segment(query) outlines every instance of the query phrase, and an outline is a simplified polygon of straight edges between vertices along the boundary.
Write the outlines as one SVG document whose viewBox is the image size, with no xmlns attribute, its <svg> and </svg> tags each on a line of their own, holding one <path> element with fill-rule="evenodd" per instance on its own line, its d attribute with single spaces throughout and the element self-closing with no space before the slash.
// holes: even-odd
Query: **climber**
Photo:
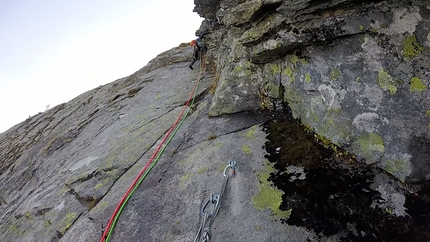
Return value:
<svg viewBox="0 0 430 242">
<path fill-rule="evenodd" d="M 192 67 L 197 60 L 198 60 L 200 52 L 206 51 L 207 49 L 207 47 L 203 44 L 202 39 L 203 36 L 202 35 L 196 39 L 191 41 L 190 44 L 190 46 L 192 46 L 194 50 L 193 55 L 194 58 L 193 59 L 189 66 L 189 68 L 193 70 L 193 67 Z"/>
</svg>

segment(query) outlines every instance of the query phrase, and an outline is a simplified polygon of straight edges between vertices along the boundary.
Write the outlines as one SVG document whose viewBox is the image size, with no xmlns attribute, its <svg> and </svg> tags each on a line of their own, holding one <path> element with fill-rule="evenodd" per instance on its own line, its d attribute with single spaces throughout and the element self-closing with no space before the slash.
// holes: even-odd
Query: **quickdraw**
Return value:
<svg viewBox="0 0 430 242">
<path fill-rule="evenodd" d="M 224 169 L 223 173 L 224 179 L 223 184 L 221 190 L 219 194 L 212 194 L 201 210 L 201 214 L 203 215 L 203 220 L 195 238 L 194 242 L 209 242 L 212 236 L 212 231 L 211 233 L 212 226 L 219 211 L 221 205 L 221 201 L 226 189 L 229 178 L 236 174 L 236 161 L 230 161 Z M 206 211 L 209 203 L 213 203 L 213 211 L 214 212 L 210 213 Z M 228 176 L 226 173 L 229 168 L 233 171 Z"/>
</svg>

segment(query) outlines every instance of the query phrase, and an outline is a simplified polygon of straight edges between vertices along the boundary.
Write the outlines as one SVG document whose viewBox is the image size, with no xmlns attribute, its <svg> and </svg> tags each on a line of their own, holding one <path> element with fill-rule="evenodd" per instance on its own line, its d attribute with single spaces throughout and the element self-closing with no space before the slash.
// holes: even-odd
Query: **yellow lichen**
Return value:
<svg viewBox="0 0 430 242">
<path fill-rule="evenodd" d="M 335 68 L 334 67 L 331 71 L 330 75 L 330 79 L 334 81 L 338 79 L 340 77 L 341 73 L 339 69 Z"/>
<path fill-rule="evenodd" d="M 305 79 L 307 82 L 311 82 L 311 77 L 309 73 L 307 73 L 306 72 Z"/>
<path fill-rule="evenodd" d="M 415 35 L 410 35 L 402 42 L 403 48 L 403 53 L 404 57 L 408 58 L 412 58 L 418 55 L 423 51 L 423 47 L 421 46 L 417 40 Z"/>
<path fill-rule="evenodd" d="M 254 228 L 255 231 L 261 231 L 262 230 L 261 226 L 257 225 L 255 225 Z"/>
<path fill-rule="evenodd" d="M 426 85 L 424 85 L 421 79 L 417 77 L 412 77 L 411 79 L 410 90 L 411 92 L 422 91 L 426 89 Z"/>
<path fill-rule="evenodd" d="M 255 138 L 254 133 L 257 127 L 258 126 L 254 126 L 250 128 L 246 134 L 246 138 L 250 139 L 254 139 Z"/>
<path fill-rule="evenodd" d="M 256 195 L 252 197 L 251 202 L 257 209 L 262 210 L 269 208 L 272 212 L 273 215 L 278 216 L 284 218 L 288 218 L 291 214 L 291 209 L 287 211 L 283 211 L 279 208 L 282 202 L 282 198 L 283 192 L 273 187 L 273 183 L 268 180 L 270 173 L 274 171 L 273 165 L 266 161 L 265 169 L 257 174 L 258 178 L 260 182 L 258 186 L 259 190 Z"/>
<path fill-rule="evenodd" d="M 377 152 L 380 153 L 384 152 L 385 148 L 384 143 L 382 137 L 377 134 L 373 133 L 369 133 L 367 134 L 363 134 L 358 137 L 358 140 L 362 153 L 368 156 L 372 156 L 373 152 Z"/>
<path fill-rule="evenodd" d="M 63 220 L 62 225 L 64 225 L 61 230 L 60 232 L 64 234 L 67 229 L 72 225 L 72 221 L 73 223 L 75 216 L 76 218 L 76 213 L 73 213 L 69 212 L 65 217 Z"/>
<path fill-rule="evenodd" d="M 186 181 L 190 178 L 191 178 L 193 174 L 191 173 L 187 173 L 189 174 L 185 174 L 185 175 L 181 177 L 181 181 Z"/>
<path fill-rule="evenodd" d="M 243 146 L 242 148 L 245 154 L 251 154 L 252 152 L 250 148 L 248 146 L 244 145 Z"/>
<path fill-rule="evenodd" d="M 198 174 L 202 174 L 206 172 L 207 170 L 207 168 L 203 167 L 205 168 L 200 168 L 197 172 Z"/>
<path fill-rule="evenodd" d="M 293 77 L 293 72 L 291 68 L 292 67 L 287 67 L 284 72 L 285 72 L 285 74 L 289 77 Z"/>
<path fill-rule="evenodd" d="M 295 64 L 299 61 L 299 59 L 296 55 L 292 55 L 290 58 L 290 63 L 291 61 L 294 65 Z"/>
<path fill-rule="evenodd" d="M 395 83 L 394 79 L 389 75 L 389 73 L 382 69 L 381 69 L 378 74 L 378 82 L 381 88 L 385 90 L 389 90 L 390 94 L 393 95 L 397 92 L 397 87 L 394 85 Z"/>
</svg>

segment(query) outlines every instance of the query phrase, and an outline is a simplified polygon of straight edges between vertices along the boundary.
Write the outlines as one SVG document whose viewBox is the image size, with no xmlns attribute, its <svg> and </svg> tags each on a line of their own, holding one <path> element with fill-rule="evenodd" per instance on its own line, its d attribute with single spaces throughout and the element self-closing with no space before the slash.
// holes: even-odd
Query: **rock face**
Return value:
<svg viewBox="0 0 430 242">
<path fill-rule="evenodd" d="M 374 163 L 402 180 L 417 182 L 428 180 L 430 168 L 430 105 L 429 91 L 430 69 L 430 6 L 427 1 L 412 1 L 408 2 L 390 1 L 285 1 L 276 0 L 226 1 L 196 1 L 196 10 L 201 16 L 213 21 L 212 38 L 207 42 L 216 42 L 219 49 L 217 56 L 217 73 L 219 81 L 209 112 L 210 116 L 260 109 L 280 110 L 280 103 L 287 102 L 295 116 L 321 136 L 355 154 L 366 163 Z M 217 14 L 209 13 L 201 9 L 213 9 L 217 7 Z"/>
<path fill-rule="evenodd" d="M 329 232 L 281 224 L 292 212 L 285 203 L 286 194 L 276 188 L 273 181 L 286 185 L 279 177 L 287 175 L 301 181 L 309 171 L 300 166 L 277 172 L 266 160 L 266 135 L 261 124 L 289 108 L 296 117 L 321 140 L 330 141 L 356 155 L 362 164 L 373 163 L 402 181 L 422 182 L 430 179 L 430 107 L 429 90 L 430 6 L 424 1 L 407 2 L 343 0 L 339 1 L 221 0 L 215 1 L 195 0 L 195 10 L 205 19 L 196 34 L 206 33 L 204 40 L 209 49 L 205 58 L 206 70 L 200 80 L 194 104 L 186 109 L 189 114 L 156 165 L 132 196 L 118 222 L 111 241 L 193 241 L 202 220 L 200 209 L 204 201 L 222 188 L 224 166 L 231 160 L 237 161 L 237 175 L 231 178 L 212 232 L 212 241 L 281 241 L 338 240 L 344 231 Z M 186 43 L 161 54 L 136 73 L 85 93 L 66 103 L 30 118 L 0 135 L 0 241 L 99 241 L 115 207 L 131 183 L 150 158 L 188 100 L 189 95 L 200 74 L 187 68 L 193 52 Z M 411 197 L 421 203 L 420 196 L 414 197 L 415 190 L 382 172 L 373 179 L 361 193 L 372 193 L 367 209 L 379 214 L 390 213 L 402 218 L 407 214 L 405 200 Z M 346 225 L 332 227 L 352 230 L 357 238 L 365 233 L 351 221 Z M 417 224 L 430 230 L 430 212 L 414 211 L 424 217 Z M 307 214 L 293 214 L 296 220 L 304 223 Z M 331 206 L 338 196 L 334 192 L 326 202 Z M 345 211 L 350 208 L 346 205 L 340 205 Z M 272 148 L 278 153 L 276 142 Z M 355 196 L 346 188 L 350 197 Z M 422 238 L 430 238 L 426 233 Z"/>
<path fill-rule="evenodd" d="M 30 118 L 1 134 L 0 172 L 0 242 L 22 241 L 99 241 L 114 209 L 130 184 L 153 154 L 159 143 L 182 110 L 199 75 L 187 67 L 193 51 L 185 44 L 161 54 L 146 66 L 132 75 L 87 92 L 66 103 Z M 207 71 L 201 79 L 195 100 L 189 114 L 154 168 L 133 195 L 118 222 L 111 241 L 188 241 L 193 240 L 201 223 L 200 208 L 212 193 L 219 194 L 223 181 L 223 170 L 229 161 L 237 161 L 237 175 L 231 178 L 222 203 L 222 207 L 214 224 L 215 229 L 221 233 L 213 233 L 212 239 L 216 241 L 280 241 L 286 235 L 298 241 L 303 241 L 316 235 L 303 228 L 285 226 L 273 219 L 285 213 L 279 210 L 282 193 L 273 187 L 259 184 L 258 177 L 269 177 L 263 170 L 266 165 L 264 148 L 265 134 L 259 125 L 270 117 L 264 114 L 252 113 L 236 114 L 209 119 L 207 114 L 211 99 L 209 92 L 215 80 L 214 72 Z M 253 198 L 262 189 L 276 200 L 265 203 Z M 241 233 L 237 233 L 236 224 L 242 224 Z"/>
</svg>

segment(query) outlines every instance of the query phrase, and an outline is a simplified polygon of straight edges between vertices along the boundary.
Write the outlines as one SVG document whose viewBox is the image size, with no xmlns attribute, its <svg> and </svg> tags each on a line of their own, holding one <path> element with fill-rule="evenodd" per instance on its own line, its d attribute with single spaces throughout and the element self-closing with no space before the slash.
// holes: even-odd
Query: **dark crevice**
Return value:
<svg viewBox="0 0 430 242">
<path fill-rule="evenodd" d="M 48 212 L 52 210 L 52 207 L 50 207 L 46 208 L 40 209 L 35 212 L 35 216 L 42 216 L 46 214 Z"/>
<path fill-rule="evenodd" d="M 275 119 L 264 124 L 264 129 L 268 134 L 268 140 L 265 145 L 268 161 L 273 162 L 277 171 L 271 174 L 269 180 L 273 182 L 275 186 L 284 192 L 280 209 L 286 211 L 291 209 L 291 216 L 282 222 L 292 226 L 304 227 L 322 236 L 337 236 L 342 241 L 430 241 L 430 182 L 422 186 L 421 190 L 415 192 L 407 191 L 397 185 L 399 181 L 391 175 L 380 169 L 357 161 L 343 150 L 339 148 L 335 149 L 324 141 L 315 139 L 315 134 L 304 127 L 299 121 L 293 118 L 289 110 Z M 406 198 L 404 205 L 393 202 L 385 195 L 375 188 L 392 187 L 395 197 L 402 193 Z M 407 212 L 406 216 L 396 215 L 400 205 Z M 391 196 L 388 188 L 387 195 Z M 301 167 L 299 170 L 293 167 Z"/>
<path fill-rule="evenodd" d="M 105 173 L 116 169 L 119 167 L 114 166 L 112 167 L 111 167 L 100 170 L 93 171 L 92 173 L 88 174 L 84 177 L 78 179 L 70 183 L 64 185 L 71 187 L 70 186 L 77 183 L 81 183 L 92 179 L 93 178 L 97 176 L 102 175 L 103 171 Z"/>
<path fill-rule="evenodd" d="M 73 188 L 69 187 L 69 191 L 68 191 L 71 195 L 75 196 L 76 200 L 78 200 L 84 208 L 88 211 L 89 211 L 96 206 L 101 199 L 100 197 L 88 196 L 80 196 L 78 192 L 76 192 Z"/>
<path fill-rule="evenodd" d="M 128 96 L 129 98 L 133 97 L 144 87 L 139 87 L 135 88 L 134 88 L 130 90 L 129 89 Z"/>
<path fill-rule="evenodd" d="M 263 19 L 267 16 L 277 11 L 275 10 L 282 5 L 283 1 L 279 1 L 277 2 L 269 3 L 265 4 L 253 14 L 250 18 L 250 22 L 256 22 Z"/>
</svg>

